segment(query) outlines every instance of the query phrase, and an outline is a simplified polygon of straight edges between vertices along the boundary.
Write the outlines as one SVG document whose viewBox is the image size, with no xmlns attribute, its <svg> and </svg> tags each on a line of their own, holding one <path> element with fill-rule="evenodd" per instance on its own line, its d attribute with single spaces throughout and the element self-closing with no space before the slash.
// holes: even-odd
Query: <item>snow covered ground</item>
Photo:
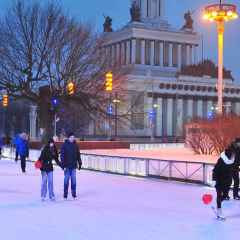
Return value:
<svg viewBox="0 0 240 240">
<path fill-rule="evenodd" d="M 226 222 L 220 222 L 216 221 L 209 206 L 204 206 L 200 200 L 204 193 L 214 193 L 213 189 L 194 185 L 147 179 L 136 178 L 86 171 L 78 172 L 78 200 L 63 201 L 62 196 L 63 173 L 59 168 L 54 171 L 56 202 L 40 202 L 40 172 L 34 169 L 31 163 L 27 164 L 27 175 L 21 175 L 19 164 L 9 161 L 1 160 L 0 166 L 0 240 L 7 240 L 46 240 L 50 239 L 65 240 L 180 240 L 234 239 L 239 236 L 240 212 L 240 202 L 232 201 L 224 204 L 225 215 L 228 217 Z"/>
</svg>

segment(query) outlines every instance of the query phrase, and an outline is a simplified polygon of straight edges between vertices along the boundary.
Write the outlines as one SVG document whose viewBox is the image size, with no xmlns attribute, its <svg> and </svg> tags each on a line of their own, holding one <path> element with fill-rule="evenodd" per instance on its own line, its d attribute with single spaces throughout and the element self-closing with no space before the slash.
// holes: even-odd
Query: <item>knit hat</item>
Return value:
<svg viewBox="0 0 240 240">
<path fill-rule="evenodd" d="M 67 137 L 68 136 L 69 139 L 71 136 L 74 136 L 74 134 L 75 133 L 72 132 L 68 133 Z"/>
</svg>

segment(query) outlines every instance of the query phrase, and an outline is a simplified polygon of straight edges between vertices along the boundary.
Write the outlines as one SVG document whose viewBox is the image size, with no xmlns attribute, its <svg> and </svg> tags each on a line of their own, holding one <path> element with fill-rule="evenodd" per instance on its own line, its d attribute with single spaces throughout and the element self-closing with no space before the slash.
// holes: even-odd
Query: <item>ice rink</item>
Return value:
<svg viewBox="0 0 240 240">
<path fill-rule="evenodd" d="M 20 171 L 20 166 L 12 161 L 0 160 L 0 232 L 1 240 L 48 240 L 52 239 L 61 240 L 178 240 L 234 239 L 239 237 L 240 231 L 240 202 L 232 200 L 224 204 L 224 212 L 227 218 L 225 222 L 216 221 L 210 207 L 203 205 L 201 198 L 204 193 L 214 193 L 213 189 L 195 185 L 147 179 L 105 174 L 87 171 L 78 172 L 78 200 L 71 200 L 64 201 L 62 197 L 63 172 L 56 167 L 54 174 L 56 202 L 40 202 L 40 172 L 34 169 L 30 162 L 27 166 L 27 174 L 23 175 Z"/>
</svg>

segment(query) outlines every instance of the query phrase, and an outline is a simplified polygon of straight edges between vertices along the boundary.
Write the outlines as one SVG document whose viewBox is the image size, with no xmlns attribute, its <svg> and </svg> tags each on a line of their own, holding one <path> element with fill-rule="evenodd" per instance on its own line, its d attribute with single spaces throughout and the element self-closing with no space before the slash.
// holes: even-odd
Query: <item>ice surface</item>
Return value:
<svg viewBox="0 0 240 240">
<path fill-rule="evenodd" d="M 227 222 L 217 222 L 209 206 L 202 205 L 201 198 L 204 193 L 214 193 L 213 189 L 194 185 L 147 179 L 136 178 L 85 171 L 78 172 L 78 200 L 63 201 L 62 194 L 63 172 L 57 168 L 54 172 L 56 202 L 40 202 L 40 172 L 34 169 L 31 163 L 27 164 L 27 174 L 23 175 L 20 171 L 20 166 L 12 161 L 1 160 L 0 165 L 0 240 L 47 240 L 51 239 L 64 240 L 181 240 L 233 239 L 239 236 L 240 212 L 240 202 L 232 201 L 224 204 L 224 212 L 227 217 Z"/>
</svg>

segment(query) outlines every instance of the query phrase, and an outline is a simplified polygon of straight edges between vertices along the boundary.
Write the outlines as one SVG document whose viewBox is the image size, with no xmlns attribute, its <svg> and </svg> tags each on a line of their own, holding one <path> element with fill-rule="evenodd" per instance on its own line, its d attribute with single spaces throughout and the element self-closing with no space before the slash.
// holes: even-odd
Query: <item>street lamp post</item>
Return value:
<svg viewBox="0 0 240 240">
<path fill-rule="evenodd" d="M 215 21 L 217 25 L 218 39 L 218 80 L 217 84 L 218 100 L 218 114 L 222 116 L 223 110 L 223 57 L 224 35 L 224 23 L 231 20 L 238 18 L 237 9 L 236 5 L 230 4 L 224 4 L 223 5 L 222 0 L 220 0 L 219 4 L 215 4 L 207 6 L 204 10 L 204 14 L 203 18 L 210 21 L 211 22 Z"/>
</svg>

